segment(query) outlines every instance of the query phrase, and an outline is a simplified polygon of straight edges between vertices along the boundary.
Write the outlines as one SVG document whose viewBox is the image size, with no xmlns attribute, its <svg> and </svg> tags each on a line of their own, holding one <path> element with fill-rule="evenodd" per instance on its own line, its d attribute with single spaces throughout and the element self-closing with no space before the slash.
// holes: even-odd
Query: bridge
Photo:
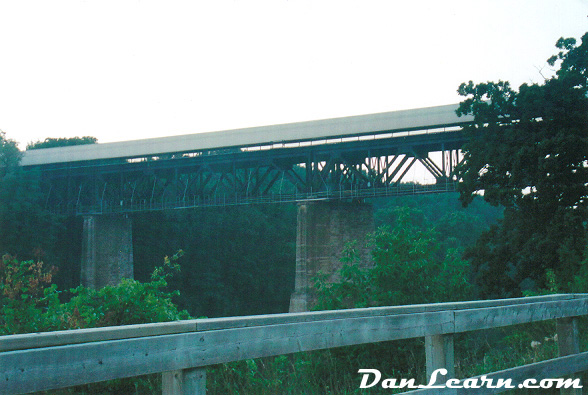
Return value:
<svg viewBox="0 0 588 395">
<path fill-rule="evenodd" d="M 457 152 L 465 140 L 458 127 L 471 121 L 471 117 L 458 117 L 455 113 L 456 105 L 444 106 L 262 127 L 122 142 L 32 150 L 26 151 L 20 164 L 27 170 L 41 172 L 48 208 L 59 212 L 85 214 L 121 213 L 217 205 L 361 198 L 425 192 L 445 191 L 453 186 L 451 180 L 452 172 L 459 159 Z M 433 186 L 412 186 L 408 189 L 400 184 L 415 163 L 420 163 L 438 182 Z M 438 162 L 429 156 L 433 152 L 440 152 Z"/>
<path fill-rule="evenodd" d="M 0 337 L 0 394 L 15 394 L 56 389 L 96 382 L 162 372 L 163 395 L 206 394 L 206 367 L 220 363 L 384 341 L 424 338 L 427 377 L 438 369 L 446 369 L 447 374 L 434 384 L 443 385 L 449 379 L 455 378 L 454 342 L 457 334 L 536 322 L 555 320 L 559 357 L 477 376 L 478 383 L 494 383 L 494 388 L 487 386 L 467 388 L 428 388 L 407 392 L 411 394 L 490 394 L 504 392 L 530 381 L 537 389 L 542 379 L 555 390 L 557 379 L 588 370 L 588 352 L 580 352 L 578 318 L 588 314 L 588 294 L 568 294 L 509 299 L 372 308 L 195 320 L 5 336 Z M 560 387 L 562 394 L 581 394 L 581 389 Z M 373 388 L 383 387 L 381 382 Z M 498 386 L 499 379 L 505 384 Z M 367 382 L 374 381 L 373 375 Z"/>
<path fill-rule="evenodd" d="M 457 104 L 433 107 L 270 126 L 121 142 L 32 150 L 25 151 L 21 164 L 26 172 L 40 179 L 47 209 L 54 211 L 85 216 L 82 255 L 82 282 L 92 288 L 118 282 L 120 278 L 133 276 L 132 227 L 129 215 L 133 212 L 242 204 L 297 202 L 299 208 L 298 219 L 296 291 L 291 303 L 291 311 L 305 311 L 313 301 L 308 293 L 309 281 L 317 272 L 335 273 L 340 265 L 337 257 L 346 241 L 358 237 L 360 246 L 366 234 L 373 230 L 372 207 L 363 202 L 365 198 L 411 194 L 447 192 L 455 190 L 454 170 L 460 159 L 459 148 L 466 142 L 460 126 L 472 121 L 472 117 L 457 117 Z M 434 184 L 405 183 L 408 172 L 418 163 L 433 176 Z M 369 252 L 365 249 L 359 253 L 369 263 Z"/>
</svg>

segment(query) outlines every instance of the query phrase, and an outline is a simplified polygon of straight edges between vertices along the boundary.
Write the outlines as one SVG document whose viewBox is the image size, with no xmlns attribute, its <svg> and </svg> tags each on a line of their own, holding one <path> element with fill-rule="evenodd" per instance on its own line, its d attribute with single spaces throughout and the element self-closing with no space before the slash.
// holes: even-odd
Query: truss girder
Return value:
<svg viewBox="0 0 588 395">
<path fill-rule="evenodd" d="M 294 201 L 319 198 L 330 199 L 352 198 L 361 190 L 364 196 L 369 192 L 374 196 L 402 185 L 409 171 L 416 163 L 420 163 L 435 179 L 439 185 L 453 181 L 453 171 L 460 159 L 459 149 L 464 140 L 460 133 L 453 132 L 432 137 L 420 135 L 412 138 L 398 138 L 365 140 L 262 150 L 243 150 L 211 155 L 173 155 L 155 160 L 110 162 L 106 163 L 79 163 L 38 168 L 47 205 L 50 209 L 83 213 L 115 211 L 139 211 L 194 206 L 251 203 L 277 201 Z"/>
</svg>

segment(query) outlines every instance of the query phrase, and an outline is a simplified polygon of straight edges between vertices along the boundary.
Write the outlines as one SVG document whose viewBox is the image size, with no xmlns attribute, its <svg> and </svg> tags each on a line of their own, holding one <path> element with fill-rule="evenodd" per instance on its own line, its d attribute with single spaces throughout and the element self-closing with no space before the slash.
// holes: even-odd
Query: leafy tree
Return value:
<svg viewBox="0 0 588 395">
<path fill-rule="evenodd" d="M 150 281 L 142 282 L 126 279 L 116 286 L 109 286 L 99 290 L 93 290 L 81 287 L 69 291 L 70 300 L 64 303 L 60 301 L 60 291 L 52 281 L 55 268 L 44 265 L 42 261 L 20 261 L 11 255 L 4 255 L 0 261 L 0 335 L 120 325 L 168 321 L 191 318 L 185 311 L 180 311 L 172 300 L 179 292 L 168 290 L 168 279 L 180 268 L 176 261 L 184 253 L 180 251 L 171 257 L 165 257 L 163 266 L 157 267 L 151 275 Z M 55 391 L 59 394 L 100 394 L 161 393 L 160 375 L 148 375 L 133 378 L 96 383 Z"/>
<path fill-rule="evenodd" d="M 179 291 L 168 291 L 168 280 L 175 273 L 179 272 L 180 267 L 177 261 L 183 254 L 181 250 L 171 257 L 165 257 L 163 265 L 155 268 L 151 274 L 150 281 L 142 282 L 131 279 L 123 279 L 118 285 L 106 287 L 96 290 L 80 286 L 70 291 L 73 295 L 70 301 L 61 306 L 62 313 L 56 315 L 67 318 L 68 327 L 82 328 L 87 327 L 99 327 L 171 321 L 190 318 L 186 311 L 180 311 L 171 299 L 179 296 Z"/>
<path fill-rule="evenodd" d="M 36 171 L 24 170 L 19 166 L 22 155 L 15 141 L 7 138 L 4 133 L 0 131 L 0 254 L 8 253 L 24 260 L 43 260 L 59 268 L 53 279 L 62 288 L 70 288 L 79 284 L 79 258 L 81 243 L 81 218 L 58 215 L 52 213 L 44 207 L 45 197 L 40 187 L 40 174 Z M 95 143 L 97 138 L 91 137 L 48 138 L 43 142 L 29 144 L 28 149 Z"/>
<path fill-rule="evenodd" d="M 0 254 L 9 253 L 13 255 L 17 255 L 22 259 L 32 259 L 40 256 L 54 245 L 61 223 L 60 218 L 42 209 L 40 202 L 42 201 L 37 175 L 33 173 L 24 173 L 19 166 L 21 155 L 16 142 L 7 138 L 4 133 L 0 132 Z"/>
<path fill-rule="evenodd" d="M 475 84 L 471 81 L 460 85 L 458 93 L 465 98 L 457 110 L 458 115 L 473 114 L 475 121 L 465 128 L 471 139 L 464 147 L 464 162 L 455 170 L 460 184 L 460 198 L 466 206 L 476 195 L 483 194 L 485 200 L 495 205 L 504 205 L 504 220 L 485 234 L 468 254 L 478 272 L 478 283 L 483 294 L 494 296 L 515 296 L 525 289 L 545 286 L 547 269 L 551 269 L 565 288 L 577 270 L 585 250 L 588 188 L 588 32 L 579 44 L 572 38 L 557 40 L 558 54 L 547 60 L 550 65 L 559 67 L 555 75 L 540 84 L 523 84 L 516 91 L 505 81 Z"/>
<path fill-rule="evenodd" d="M 375 213 L 374 214 L 376 227 L 386 226 L 397 227 L 398 211 L 400 207 L 410 208 L 411 214 L 411 224 L 421 230 L 434 229 L 436 233 L 436 238 L 441 244 L 441 249 L 455 248 L 462 251 L 467 247 L 472 246 L 483 232 L 488 230 L 502 215 L 503 207 L 495 207 L 480 199 L 476 199 L 466 208 L 461 205 L 458 199 L 459 193 L 445 193 L 441 194 L 426 194 L 414 196 L 401 196 L 389 198 L 374 202 Z"/>
<path fill-rule="evenodd" d="M 412 221 L 419 218 L 415 211 L 404 207 L 395 209 L 396 225 L 392 228 L 380 228 L 372 235 L 373 243 L 373 267 L 364 269 L 355 263 L 354 244 L 348 245 L 344 258 L 347 264 L 341 269 L 341 281 L 334 284 L 327 284 L 320 276 L 317 282 L 318 298 L 317 309 L 332 309 L 399 305 L 464 300 L 471 298 L 473 290 L 469 282 L 469 265 L 461 259 L 458 251 L 454 249 L 442 249 L 436 231 L 419 229 Z"/>
<path fill-rule="evenodd" d="M 7 138 L 4 132 L 0 130 L 0 177 L 4 177 L 9 174 L 14 172 L 20 161 L 22 154 L 19 150 L 16 141 Z"/>
<path fill-rule="evenodd" d="M 55 268 L 47 266 L 41 261 L 21 261 L 10 255 L 4 255 L 0 261 L 0 335 L 46 331 L 170 321 L 189 318 L 188 313 L 179 310 L 172 300 L 180 294 L 176 291 L 168 291 L 168 279 L 180 269 L 177 261 L 184 252 L 180 251 L 171 257 L 165 257 L 163 265 L 155 268 L 149 281 L 143 282 L 127 279 L 115 286 L 108 286 L 98 290 L 89 289 L 82 286 L 70 290 L 65 296 L 69 296 L 69 300 L 63 303 L 60 299 L 61 293 L 53 282 Z"/>
<path fill-rule="evenodd" d="M 53 138 L 49 137 L 42 141 L 34 142 L 27 144 L 27 150 L 39 149 L 48 148 L 70 146 L 90 144 L 95 144 L 97 141 L 97 137 L 85 136 L 83 137 L 61 138 Z"/>
<path fill-rule="evenodd" d="M 56 287 L 52 284 L 52 277 L 55 272 L 55 268 L 49 268 L 40 261 L 19 261 L 14 257 L 7 254 L 0 259 L 0 335 L 19 333 L 25 333 L 49 330 L 47 310 L 50 306 L 54 307 L 59 304 Z"/>
</svg>

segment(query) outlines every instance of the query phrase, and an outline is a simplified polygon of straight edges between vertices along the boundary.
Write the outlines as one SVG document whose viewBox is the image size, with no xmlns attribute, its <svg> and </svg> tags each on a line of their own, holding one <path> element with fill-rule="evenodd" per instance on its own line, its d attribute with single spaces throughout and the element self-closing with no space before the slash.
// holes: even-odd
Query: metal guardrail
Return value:
<svg viewBox="0 0 588 395">
<path fill-rule="evenodd" d="M 588 294 L 569 294 L 510 299 L 327 311 L 195 320 L 5 336 L 0 338 L 0 394 L 14 394 L 55 389 L 108 380 L 163 372 L 163 394 L 206 394 L 206 366 L 240 360 L 384 341 L 425 337 L 428 374 L 438 368 L 446 368 L 450 377 L 453 373 L 453 334 L 477 330 L 556 319 L 560 358 L 489 374 L 488 377 L 510 377 L 515 385 L 528 377 L 539 379 L 568 375 L 588 369 L 588 352 L 580 353 L 576 317 L 588 314 Z M 416 394 L 459 394 L 466 390 L 446 388 L 412 391 Z M 467 394 L 503 392 L 505 388 L 468 390 Z"/>
</svg>

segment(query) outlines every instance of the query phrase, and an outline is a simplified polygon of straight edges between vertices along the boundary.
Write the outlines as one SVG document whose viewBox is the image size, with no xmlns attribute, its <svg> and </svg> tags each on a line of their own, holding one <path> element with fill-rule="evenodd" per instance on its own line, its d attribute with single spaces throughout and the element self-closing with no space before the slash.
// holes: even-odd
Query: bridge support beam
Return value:
<svg viewBox="0 0 588 395">
<path fill-rule="evenodd" d="M 295 289 L 290 301 L 289 312 L 300 312 L 307 311 L 316 304 L 316 297 L 313 291 L 313 278 L 320 272 L 327 275 L 327 282 L 335 282 L 339 280 L 338 270 L 343 266 L 341 259 L 343 248 L 347 242 L 357 241 L 356 249 L 362 265 L 367 266 L 372 264 L 370 251 L 366 246 L 366 235 L 374 231 L 373 207 L 369 204 L 357 202 L 334 202 L 307 202 L 298 204 Z"/>
<path fill-rule="evenodd" d="M 133 278 L 132 222 L 130 218 L 120 215 L 92 215 L 84 217 L 82 248 L 81 277 L 82 285 L 95 289 L 99 289 L 107 285 L 116 285 L 124 278 Z"/>
</svg>

